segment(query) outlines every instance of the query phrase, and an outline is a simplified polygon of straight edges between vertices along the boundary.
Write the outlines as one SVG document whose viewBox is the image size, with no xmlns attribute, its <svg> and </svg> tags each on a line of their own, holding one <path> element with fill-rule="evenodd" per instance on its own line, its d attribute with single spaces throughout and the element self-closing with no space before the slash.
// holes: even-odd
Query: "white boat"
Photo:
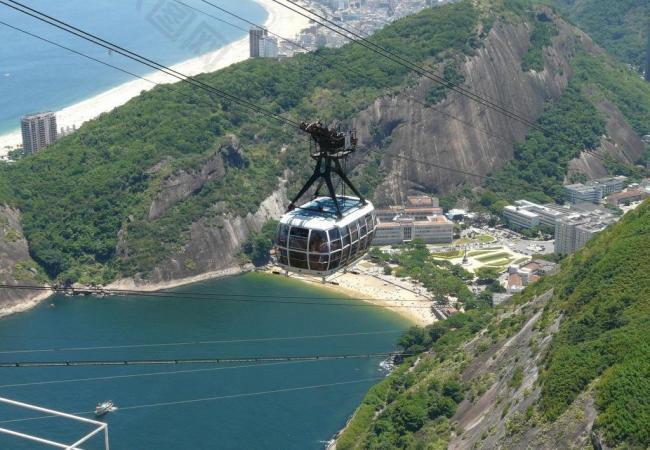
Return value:
<svg viewBox="0 0 650 450">
<path fill-rule="evenodd" d="M 109 412 L 114 411 L 115 409 L 114 403 L 111 401 L 105 401 L 97 404 L 95 408 L 95 416 L 98 417 L 102 416 Z"/>
</svg>

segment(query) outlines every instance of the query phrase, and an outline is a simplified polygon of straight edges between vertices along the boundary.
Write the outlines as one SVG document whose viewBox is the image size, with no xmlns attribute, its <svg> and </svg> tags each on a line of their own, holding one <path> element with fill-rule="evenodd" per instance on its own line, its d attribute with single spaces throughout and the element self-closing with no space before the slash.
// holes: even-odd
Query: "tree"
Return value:
<svg viewBox="0 0 650 450">
<path fill-rule="evenodd" d="M 495 268 L 487 267 L 476 269 L 476 273 L 481 284 L 487 284 L 491 283 L 499 278 L 500 274 L 499 270 Z"/>
</svg>

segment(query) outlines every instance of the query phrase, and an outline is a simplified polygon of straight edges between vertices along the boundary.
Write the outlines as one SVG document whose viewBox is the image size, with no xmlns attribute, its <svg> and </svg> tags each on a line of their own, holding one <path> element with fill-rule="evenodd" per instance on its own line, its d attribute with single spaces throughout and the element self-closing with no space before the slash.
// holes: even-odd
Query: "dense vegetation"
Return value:
<svg viewBox="0 0 650 450">
<path fill-rule="evenodd" d="M 473 275 L 462 268 L 447 261 L 434 259 L 423 241 L 415 239 L 406 245 L 396 257 L 399 267 L 394 271 L 397 277 L 408 276 L 422 283 L 427 290 L 431 293 L 436 301 L 446 302 L 448 296 L 452 296 L 464 303 L 473 301 L 473 295 L 465 283 L 473 278 Z"/>
<path fill-rule="evenodd" d="M 548 316 L 563 315 L 563 321 L 546 361 L 546 368 L 541 376 L 542 392 L 540 406 L 546 417 L 552 420 L 562 414 L 578 395 L 593 383 L 599 415 L 595 425 L 611 444 L 623 442 L 635 447 L 646 448 L 650 443 L 650 329 L 650 227 L 650 201 L 637 210 L 626 215 L 618 225 L 606 231 L 564 265 L 562 274 L 556 277 L 556 300 L 547 311 Z"/>
<path fill-rule="evenodd" d="M 571 62 L 574 74 L 563 96 L 557 101 L 548 103 L 545 111 L 536 123 L 550 133 L 535 130 L 529 133 L 524 143 L 515 145 L 513 159 L 487 181 L 486 186 L 497 195 L 484 205 L 489 207 L 501 200 L 512 200 L 522 198 L 542 202 L 553 201 L 560 202 L 564 200 L 563 184 L 568 170 L 568 163 L 583 151 L 599 148 L 602 136 L 606 134 L 604 117 L 597 107 L 608 109 L 610 102 L 620 110 L 626 120 L 639 136 L 650 133 L 650 86 L 633 73 L 623 67 L 580 50 Z M 605 166 L 614 174 L 637 174 L 639 169 L 617 162 L 611 162 Z M 583 181 L 578 173 L 572 173 L 570 179 L 576 182 Z"/>
<path fill-rule="evenodd" d="M 458 403 L 465 398 L 465 389 L 459 381 L 460 367 L 468 356 L 458 346 L 487 325 L 491 312 L 488 306 L 465 313 L 457 314 L 449 319 L 424 328 L 412 327 L 400 340 L 400 346 L 408 353 L 427 351 L 435 352 L 436 357 L 410 358 L 385 380 L 370 390 L 343 434 L 337 443 L 337 448 L 343 449 L 362 448 L 417 448 L 426 442 L 429 448 L 444 448 L 452 428 L 448 419 L 454 414 Z"/>
<path fill-rule="evenodd" d="M 410 357 L 389 377 L 371 389 L 340 439 L 340 448 L 445 448 L 452 432 L 462 433 L 448 420 L 456 409 L 457 399 L 475 400 L 500 380 L 493 377 L 472 381 L 464 369 L 496 343 L 503 343 L 520 330 L 529 317 L 522 313 L 509 314 L 504 311 L 520 305 L 524 311 L 534 296 L 555 289 L 536 327 L 544 335 L 553 336 L 549 350 L 539 364 L 540 374 L 536 384 L 542 387 L 537 401 L 526 409 L 526 419 L 516 423 L 514 418 L 506 421 L 505 433 L 525 432 L 527 427 L 540 427 L 542 435 L 560 419 L 579 395 L 586 392 L 594 396 L 598 416 L 593 427 L 607 444 L 621 448 L 647 448 L 650 444 L 650 297 L 650 252 L 650 200 L 646 203 L 592 240 L 577 254 L 564 261 L 560 274 L 547 277 L 514 297 L 502 312 L 484 305 L 424 328 L 414 327 L 401 337 L 399 344 L 406 352 L 419 354 L 418 358 Z M 516 366 L 507 381 L 508 390 L 518 390 L 525 375 L 521 366 Z M 439 387 L 451 382 L 460 384 L 446 400 Z M 556 319 L 560 319 L 560 329 L 554 336 L 550 330 Z M 492 274 L 482 272 L 481 276 L 490 279 Z"/>
<path fill-rule="evenodd" d="M 218 227 L 226 216 L 251 212 L 271 193 L 284 169 L 293 169 L 296 177 L 302 176 L 306 166 L 305 140 L 294 131 L 281 128 L 279 124 L 186 85 L 179 84 L 155 88 L 115 110 L 85 125 L 76 133 L 63 139 L 44 152 L 23 159 L 11 166 L 2 168 L 2 177 L 13 190 L 11 194 L 0 185 L 0 201 L 17 205 L 23 213 L 23 225 L 32 256 L 54 279 L 88 282 L 105 282 L 120 275 L 145 274 L 164 258 L 181 249 L 187 238 L 190 224 L 201 217 Z M 324 121 L 349 117 L 382 93 L 408 82 L 408 70 L 353 44 L 339 49 L 322 49 L 315 54 L 301 55 L 286 61 L 251 60 L 199 78 L 204 82 L 298 121 L 319 118 Z M 435 64 L 449 53 L 469 53 L 479 44 L 474 32 L 478 14 L 469 0 L 435 9 L 426 9 L 414 16 L 400 20 L 373 36 L 375 43 L 398 51 L 402 56 L 424 64 Z M 166 179 L 183 171 L 189 173 L 198 169 L 230 141 L 231 134 L 241 142 L 247 163 L 245 167 L 227 166 L 225 175 L 209 181 L 190 197 L 170 208 L 154 221 L 148 218 L 149 206 Z M 375 168 L 377 183 L 381 177 L 378 161 L 370 161 L 369 166 Z M 363 190 L 370 193 L 373 186 L 368 184 Z"/>
<path fill-rule="evenodd" d="M 563 199 L 563 182 L 569 162 L 584 150 L 595 150 L 599 145 L 601 137 L 605 132 L 604 121 L 592 103 L 582 95 L 575 83 L 571 83 L 561 98 L 557 101 L 548 104 L 546 112 L 541 116 L 537 123 L 549 133 L 538 130 L 531 131 L 524 143 L 514 145 L 514 159 L 509 162 L 487 182 L 487 187 L 496 192 L 504 194 L 507 199 L 523 198 L 543 202 Z"/>
<path fill-rule="evenodd" d="M 264 224 L 260 231 L 251 233 L 247 240 L 242 246 L 242 251 L 250 260 L 255 266 L 261 266 L 268 263 L 271 255 L 269 253 L 273 246 L 276 230 L 279 222 L 275 220 L 270 220 Z"/>
<path fill-rule="evenodd" d="M 557 27 L 545 13 L 539 13 L 534 16 L 533 24 L 534 28 L 530 36 L 530 46 L 527 52 L 522 59 L 522 70 L 527 71 L 531 70 L 540 71 L 544 70 L 544 63 L 543 52 L 544 48 L 550 46 L 552 37 L 557 34 Z"/>
<path fill-rule="evenodd" d="M 562 14 L 571 20 L 586 32 L 600 45 L 622 61 L 641 67 L 645 60 L 645 51 L 649 29 L 650 11 L 650 2 L 646 0 L 545 0 L 543 1 L 557 7 Z"/>
</svg>

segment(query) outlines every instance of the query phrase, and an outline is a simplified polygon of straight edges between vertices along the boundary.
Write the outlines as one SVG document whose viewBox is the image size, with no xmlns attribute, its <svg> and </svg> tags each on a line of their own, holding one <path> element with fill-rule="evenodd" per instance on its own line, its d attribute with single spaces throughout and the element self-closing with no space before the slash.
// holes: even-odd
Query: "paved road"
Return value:
<svg viewBox="0 0 650 450">
<path fill-rule="evenodd" d="M 554 252 L 554 241 L 544 241 L 522 240 L 518 240 L 514 241 L 508 241 L 507 244 L 509 247 L 517 252 L 522 253 L 527 255 L 531 255 L 534 253 L 549 254 Z M 528 247 L 532 245 L 538 245 L 544 249 L 541 251 L 531 251 Z"/>
</svg>

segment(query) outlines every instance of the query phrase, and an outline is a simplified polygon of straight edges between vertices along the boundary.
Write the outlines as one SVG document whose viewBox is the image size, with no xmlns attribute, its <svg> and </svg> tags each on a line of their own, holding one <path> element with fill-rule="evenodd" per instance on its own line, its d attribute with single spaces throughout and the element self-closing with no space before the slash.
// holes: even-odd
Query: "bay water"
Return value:
<svg viewBox="0 0 650 450">
<path fill-rule="evenodd" d="M 27 361 L 153 359 L 352 354 L 394 351 L 397 338 L 410 325 L 393 313 L 330 292 L 319 287 L 273 275 L 249 274 L 177 288 L 175 298 L 146 297 L 74 297 L 54 296 L 28 312 L 0 319 L 0 360 L 6 362 Z M 381 358 L 364 359 L 159 366 L 0 368 L 0 396 L 91 417 L 96 402 L 112 399 L 119 409 L 106 415 L 113 449 L 318 449 L 344 425 L 370 387 L 382 379 Z M 58 418 L 41 418 L 41 414 L 4 406 L 0 408 L 0 427 L 38 434 L 43 437 L 73 442 L 88 429 Z M 0 449 L 46 449 L 0 435 Z M 83 448 L 102 448 L 98 439 Z M 211 298 L 195 298 L 199 293 L 208 293 Z"/>
<path fill-rule="evenodd" d="M 81 0 L 54 1 L 50 0 L 21 0 L 24 4 L 156 61 L 168 65 L 180 62 L 220 48 L 245 36 L 248 25 L 198 0 Z M 18 129 L 20 117 L 27 114 L 47 110 L 56 111 L 105 91 L 135 78 L 0 24 L 0 135 Z M 4 5 L 0 5 L 0 21 L 38 35 L 139 75 L 150 73 L 152 69 L 18 12 Z M 213 0 L 212 3 L 227 9 L 255 23 L 264 23 L 268 13 L 254 0 Z M 199 9 L 238 26 L 237 28 L 202 14 L 184 5 Z"/>
</svg>

